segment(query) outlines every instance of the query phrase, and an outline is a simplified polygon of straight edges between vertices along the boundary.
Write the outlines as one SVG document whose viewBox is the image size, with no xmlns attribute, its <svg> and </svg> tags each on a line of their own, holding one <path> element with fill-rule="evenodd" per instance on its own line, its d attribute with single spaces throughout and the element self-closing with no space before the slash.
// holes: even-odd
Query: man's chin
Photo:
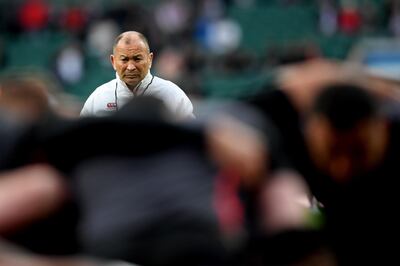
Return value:
<svg viewBox="0 0 400 266">
<path fill-rule="evenodd" d="M 124 81 L 128 86 L 135 86 L 140 82 L 139 78 L 125 78 Z"/>
</svg>

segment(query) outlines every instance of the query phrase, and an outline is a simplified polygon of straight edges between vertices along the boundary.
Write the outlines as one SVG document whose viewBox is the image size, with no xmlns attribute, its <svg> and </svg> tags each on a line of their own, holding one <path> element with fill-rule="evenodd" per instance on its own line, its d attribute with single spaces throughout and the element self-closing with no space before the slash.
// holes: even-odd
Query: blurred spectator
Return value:
<svg viewBox="0 0 400 266">
<path fill-rule="evenodd" d="M 321 0 L 323 1 L 318 1 L 319 7 L 319 28 L 321 32 L 325 35 L 330 36 L 336 33 L 338 25 L 338 12 L 337 7 L 334 0 Z"/>
<path fill-rule="evenodd" d="M 233 20 L 228 18 L 224 18 L 211 22 L 206 30 L 206 35 L 205 39 L 206 43 L 206 47 L 213 53 L 219 55 L 228 53 L 233 51 L 238 48 L 241 43 L 242 35 L 242 30 L 240 26 L 237 22 Z"/>
<path fill-rule="evenodd" d="M 9 120 L 13 123 L 31 123 L 41 118 L 49 112 L 54 112 L 61 116 L 72 117 L 78 117 L 81 106 L 81 102 L 74 96 L 66 93 L 60 88 L 58 83 L 52 76 L 48 76 L 44 73 L 40 72 L 27 72 L 11 73 L 3 76 L 0 81 L 0 109 L 2 110 L 3 118 Z"/>
<path fill-rule="evenodd" d="M 395 38 L 400 36 L 400 2 L 398 1 L 391 1 L 391 7 L 390 12 L 388 25 L 389 29 Z"/>
<path fill-rule="evenodd" d="M 0 83 L 0 107 L 4 113 L 8 115 L 13 120 L 25 122 L 31 122 L 37 120 L 50 110 L 49 93 L 46 86 L 38 79 L 27 77 L 10 77 L 8 78 L 4 78 Z"/>
<path fill-rule="evenodd" d="M 55 61 L 56 67 L 56 73 L 59 78 L 63 84 L 68 85 L 75 84 L 79 82 L 85 74 L 84 59 L 84 55 L 82 50 L 79 46 L 79 43 L 71 43 L 61 48 L 61 49 L 56 57 Z"/>
<path fill-rule="evenodd" d="M 211 21 L 219 19 L 225 16 L 226 10 L 226 6 L 224 1 L 220 0 L 201 0 L 199 3 L 200 6 L 198 7 L 200 12 L 199 16 L 200 16 L 209 21 Z"/>
<path fill-rule="evenodd" d="M 154 69 L 156 73 L 165 78 L 174 82 L 176 82 L 183 78 L 186 73 L 186 63 L 184 54 L 180 51 L 171 47 L 165 47 L 160 53 L 155 61 Z"/>
<path fill-rule="evenodd" d="M 382 26 L 380 21 L 379 20 L 379 5 L 381 4 L 375 1 L 368 0 L 364 0 L 360 2 L 360 11 L 362 19 L 362 31 L 366 33 L 370 33 L 378 31 L 381 27 Z"/>
<path fill-rule="evenodd" d="M 62 11 L 60 20 L 61 28 L 65 30 L 71 34 L 72 35 L 77 37 L 78 38 L 83 40 L 85 36 L 86 28 L 88 21 L 88 15 L 83 7 L 79 5 L 75 5 L 77 6 L 72 6 L 67 8 Z"/>
<path fill-rule="evenodd" d="M 206 0 L 199 3 L 199 12 L 195 26 L 195 37 L 198 43 L 213 54 L 218 55 L 229 53 L 238 48 L 241 43 L 242 34 L 242 30 L 237 22 L 225 15 L 226 11 L 226 7 L 223 1 L 215 0 Z"/>
<path fill-rule="evenodd" d="M 196 13 L 196 18 L 194 28 L 194 36 L 199 45 L 204 48 L 207 48 L 208 45 L 207 42 L 208 29 L 213 21 L 215 21 L 223 17 L 225 11 L 225 7 L 221 1 L 217 0 L 205 0 L 197 2 L 195 7 Z"/>
<path fill-rule="evenodd" d="M 110 19 L 101 19 L 91 23 L 89 27 L 87 36 L 88 52 L 90 54 L 96 56 L 101 59 L 103 63 L 108 65 L 109 60 L 109 56 L 112 52 L 112 47 L 114 40 L 118 35 L 120 29 L 118 25 L 114 20 Z"/>
<path fill-rule="evenodd" d="M 343 32 L 347 34 L 356 34 L 360 29 L 363 23 L 360 10 L 360 6 L 358 5 L 357 1 L 351 0 L 341 0 L 338 17 L 339 17 L 339 29 Z"/>
<path fill-rule="evenodd" d="M 190 20 L 191 12 L 191 7 L 189 2 L 180 0 L 163 0 L 160 4 L 156 6 L 155 13 L 154 11 L 155 20 L 158 26 L 165 35 L 170 35 L 175 36 L 183 32 L 189 24 Z"/>
<path fill-rule="evenodd" d="M 45 0 L 25 0 L 20 7 L 19 12 L 19 22 L 23 30 L 29 32 L 34 32 L 39 31 L 44 29 L 48 26 L 49 20 L 49 16 L 50 8 L 48 4 Z"/>
</svg>

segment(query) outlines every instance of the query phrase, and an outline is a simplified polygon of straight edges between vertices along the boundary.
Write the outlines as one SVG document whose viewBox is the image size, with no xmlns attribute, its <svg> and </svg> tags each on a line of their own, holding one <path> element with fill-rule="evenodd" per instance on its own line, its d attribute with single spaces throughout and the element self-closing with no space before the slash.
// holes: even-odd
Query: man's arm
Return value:
<svg viewBox="0 0 400 266">
<path fill-rule="evenodd" d="M 85 102 L 83 107 L 80 113 L 81 118 L 82 117 L 85 117 L 93 115 L 94 99 L 94 97 L 92 93 Z"/>
<path fill-rule="evenodd" d="M 32 222 L 47 216 L 53 211 L 60 207 L 64 200 L 67 194 L 66 185 L 60 173 L 48 165 L 32 165 L 19 168 L 15 170 L 0 173 L 0 234 L 13 232 L 22 227 Z"/>
</svg>

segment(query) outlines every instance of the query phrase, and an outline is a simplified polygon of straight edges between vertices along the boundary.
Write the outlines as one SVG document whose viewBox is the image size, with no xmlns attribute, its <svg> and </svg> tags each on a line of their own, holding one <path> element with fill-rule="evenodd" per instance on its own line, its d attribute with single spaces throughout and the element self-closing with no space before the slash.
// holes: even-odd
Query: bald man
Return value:
<svg viewBox="0 0 400 266">
<path fill-rule="evenodd" d="M 155 76 L 150 73 L 153 58 L 153 54 L 150 50 L 148 42 L 145 36 L 139 32 L 129 31 L 121 34 L 116 38 L 113 47 L 113 53 L 110 57 L 111 63 L 116 73 L 116 78 L 96 88 L 86 101 L 81 112 L 81 116 L 106 116 L 116 111 L 124 105 L 134 97 L 147 96 L 155 97 L 163 102 L 174 118 L 180 120 L 194 117 L 193 112 L 193 105 L 185 93 L 177 85 L 170 81 Z"/>
</svg>

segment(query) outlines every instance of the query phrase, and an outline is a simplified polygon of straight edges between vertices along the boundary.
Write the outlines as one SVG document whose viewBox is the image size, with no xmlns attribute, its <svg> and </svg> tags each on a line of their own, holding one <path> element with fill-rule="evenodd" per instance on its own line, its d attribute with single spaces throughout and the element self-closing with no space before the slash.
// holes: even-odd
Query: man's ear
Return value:
<svg viewBox="0 0 400 266">
<path fill-rule="evenodd" d="M 153 54 L 151 51 L 149 54 L 150 61 L 149 70 L 152 66 L 153 56 Z"/>
<path fill-rule="evenodd" d="M 114 70 L 116 71 L 115 62 L 115 58 L 113 54 L 111 54 L 110 57 L 110 61 L 112 65 Z"/>
</svg>

